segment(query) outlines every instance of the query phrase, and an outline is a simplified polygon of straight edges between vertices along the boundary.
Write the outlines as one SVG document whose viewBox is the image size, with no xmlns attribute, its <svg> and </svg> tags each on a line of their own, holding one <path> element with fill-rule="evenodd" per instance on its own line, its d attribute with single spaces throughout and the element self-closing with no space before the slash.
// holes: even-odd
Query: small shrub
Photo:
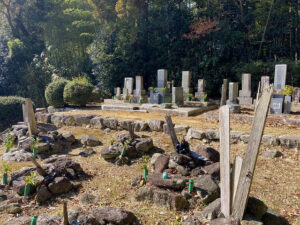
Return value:
<svg viewBox="0 0 300 225">
<path fill-rule="evenodd" d="M 93 88 L 94 88 L 92 84 L 83 81 L 78 79 L 75 79 L 70 82 L 65 86 L 63 96 L 65 103 L 72 106 L 84 106 L 89 102 L 92 100 L 92 94 Z"/>
<path fill-rule="evenodd" d="M 3 120 L 9 120 L 7 121 L 13 120 L 15 121 L 22 120 L 23 116 L 22 107 L 22 105 L 25 101 L 25 99 L 21 97 L 13 96 L 10 96 L 6 97 L 0 97 L 0 121 Z"/>
<path fill-rule="evenodd" d="M 45 91 L 45 96 L 47 103 L 51 106 L 58 107 L 62 107 L 65 105 L 63 96 L 64 90 L 65 87 L 68 82 L 67 80 L 63 79 L 59 79 L 55 81 L 50 83 L 47 87 Z"/>
<path fill-rule="evenodd" d="M 294 87 L 289 85 L 286 85 L 284 89 L 282 91 L 283 94 L 287 96 L 291 96 L 293 92 Z"/>
</svg>

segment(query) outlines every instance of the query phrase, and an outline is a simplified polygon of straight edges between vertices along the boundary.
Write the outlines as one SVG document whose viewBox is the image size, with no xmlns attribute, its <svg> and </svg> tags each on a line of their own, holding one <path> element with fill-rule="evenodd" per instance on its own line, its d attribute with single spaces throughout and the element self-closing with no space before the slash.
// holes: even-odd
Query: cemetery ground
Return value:
<svg viewBox="0 0 300 225">
<path fill-rule="evenodd" d="M 51 214 L 62 213 L 62 201 L 67 200 L 69 210 L 80 208 L 87 212 L 91 211 L 92 208 L 109 206 L 123 208 L 132 212 L 139 218 L 142 224 L 170 224 L 177 224 L 178 219 L 193 212 L 187 211 L 179 212 L 166 210 L 143 201 L 139 202 L 134 200 L 134 195 L 136 188 L 131 186 L 132 179 L 142 174 L 141 165 L 149 162 L 150 158 L 144 157 L 131 165 L 118 166 L 108 162 L 100 157 L 100 150 L 109 144 L 111 137 L 121 133 L 125 133 L 128 131 L 114 131 L 106 132 L 100 129 L 94 129 L 82 127 L 63 127 L 57 130 L 63 133 L 72 133 L 77 139 L 84 134 L 94 135 L 104 144 L 93 149 L 98 153 L 87 158 L 83 157 L 77 156 L 82 150 L 82 148 L 77 148 L 68 152 L 68 156 L 80 164 L 85 172 L 92 176 L 90 179 L 82 182 L 82 187 L 79 191 L 62 195 L 40 207 L 35 207 L 33 203 L 28 203 L 33 205 L 24 211 L 25 214 L 31 216 L 46 212 Z M 254 175 L 253 183 L 251 189 L 250 195 L 259 199 L 282 215 L 292 224 L 300 214 L 300 158 L 298 150 L 284 148 L 280 146 L 269 146 L 261 145 L 260 151 Z M 155 113 L 129 112 L 110 112 L 90 110 L 80 110 L 71 112 L 57 113 L 66 115 L 73 114 L 89 114 L 105 116 L 122 120 L 140 120 L 157 119 L 164 120 L 164 115 Z M 205 119 L 203 115 L 192 117 L 181 117 L 173 116 L 172 119 L 176 125 L 185 125 L 203 130 L 212 129 L 218 129 L 219 125 L 217 120 L 209 119 Z M 278 136 L 283 135 L 296 135 L 300 136 L 300 130 L 299 126 L 285 125 L 278 123 L 267 122 L 264 133 Z M 169 135 L 161 132 L 139 132 L 138 135 L 143 135 L 151 136 L 155 147 L 164 150 L 166 154 L 174 151 L 172 143 Z M 251 128 L 251 123 L 246 121 L 231 120 L 231 129 L 235 131 L 241 131 L 249 135 Z M 246 144 L 240 142 L 231 145 L 231 163 L 235 156 L 242 156 L 247 146 Z M 208 142 L 193 139 L 190 141 L 192 149 L 200 145 L 210 146 L 219 151 L 219 142 Z M 283 153 L 282 157 L 272 159 L 268 159 L 261 157 L 262 153 L 269 149 L 275 149 L 279 150 Z M 92 194 L 97 197 L 94 203 L 86 205 L 80 203 L 80 199 L 84 193 Z M 20 163 L 14 162 L 9 162 L 10 167 L 15 171 L 25 166 L 32 166 L 31 162 Z M 4 223 L 11 215 L 1 213 L 0 224 Z M 4 145 L 0 149 L 3 154 L 4 151 Z M 202 210 L 203 206 L 194 211 Z"/>
</svg>

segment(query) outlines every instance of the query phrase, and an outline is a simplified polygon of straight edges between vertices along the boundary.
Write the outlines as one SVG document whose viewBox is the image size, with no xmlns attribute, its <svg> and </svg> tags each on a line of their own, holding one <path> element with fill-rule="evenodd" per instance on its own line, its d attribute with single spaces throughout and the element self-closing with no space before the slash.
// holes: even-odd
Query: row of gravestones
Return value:
<svg viewBox="0 0 300 225">
<path fill-rule="evenodd" d="M 152 104 L 173 103 L 181 107 L 184 103 L 185 97 L 192 92 L 191 83 L 191 71 L 182 71 L 182 87 L 174 87 L 174 82 L 168 82 L 168 71 L 164 69 L 160 69 L 157 73 L 157 88 L 150 90 L 150 103 Z M 141 102 L 147 102 L 147 95 L 143 85 L 143 76 L 136 76 L 136 88 L 137 89 L 133 90 L 134 78 L 128 77 L 124 78 L 124 83 L 123 94 L 121 94 L 121 87 L 115 88 L 115 94 L 114 99 L 121 100 L 119 99 L 128 100 L 132 95 L 132 101 L 136 103 Z M 202 100 L 205 95 L 205 80 L 199 78 L 197 91 L 195 94 L 195 98 L 198 100 Z"/>
<path fill-rule="evenodd" d="M 259 85 L 259 89 L 257 95 L 257 99 L 253 101 L 251 90 L 251 74 L 242 74 L 242 89 L 239 91 L 237 82 L 229 82 L 229 90 L 228 99 L 226 102 L 227 86 L 228 80 L 224 79 L 222 87 L 222 93 L 221 106 L 226 104 L 230 107 L 232 111 L 236 112 L 240 112 L 240 105 L 252 105 L 260 96 L 265 86 L 270 84 L 270 76 L 262 76 Z M 287 65 L 285 64 L 275 65 L 274 91 L 275 90 L 271 101 L 270 112 L 273 113 L 277 113 L 281 114 L 282 112 L 286 113 L 290 113 L 291 103 L 298 104 L 300 103 L 300 88 L 294 88 L 292 96 L 286 96 L 280 92 L 285 88 L 286 83 Z"/>
</svg>

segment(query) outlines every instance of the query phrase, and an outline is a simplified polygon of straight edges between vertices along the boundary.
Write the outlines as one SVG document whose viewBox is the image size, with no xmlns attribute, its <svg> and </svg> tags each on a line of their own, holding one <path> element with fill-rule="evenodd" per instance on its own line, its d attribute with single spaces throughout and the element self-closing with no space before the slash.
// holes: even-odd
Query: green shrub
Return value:
<svg viewBox="0 0 300 225">
<path fill-rule="evenodd" d="M 3 120 L 12 120 L 16 121 L 18 120 L 22 120 L 23 116 L 22 107 L 22 105 L 25 101 L 25 99 L 21 97 L 13 96 L 9 96 L 7 97 L 0 97 L 0 121 Z"/>
<path fill-rule="evenodd" d="M 75 80 L 73 80 L 70 82 L 65 86 L 63 95 L 65 103 L 72 106 L 84 106 L 93 99 L 92 98 L 93 85 L 87 82 L 81 81 L 77 79 Z"/>
<path fill-rule="evenodd" d="M 68 81 L 64 79 L 60 79 L 50 83 L 47 87 L 45 91 L 45 96 L 47 103 L 51 106 L 57 107 L 61 107 L 65 105 L 63 96 L 64 90 L 65 87 L 68 82 Z"/>
</svg>

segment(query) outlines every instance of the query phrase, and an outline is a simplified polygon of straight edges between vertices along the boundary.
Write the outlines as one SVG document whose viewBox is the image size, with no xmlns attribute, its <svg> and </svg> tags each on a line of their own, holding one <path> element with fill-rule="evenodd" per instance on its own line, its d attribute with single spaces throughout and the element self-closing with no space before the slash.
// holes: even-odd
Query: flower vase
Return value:
<svg viewBox="0 0 300 225">
<path fill-rule="evenodd" d="M 6 153 L 10 152 L 9 151 L 9 148 L 6 148 L 5 154 Z"/>
<path fill-rule="evenodd" d="M 34 215 L 31 221 L 30 225 L 36 225 L 38 216 L 35 215 L 35 217 Z"/>
<path fill-rule="evenodd" d="M 144 180 L 147 180 L 148 172 L 148 170 L 146 169 L 144 169 Z"/>
<path fill-rule="evenodd" d="M 194 181 L 195 180 L 191 179 L 190 178 L 188 187 L 189 193 L 192 193 L 194 189 Z"/>
<path fill-rule="evenodd" d="M 29 195 L 30 191 L 30 186 L 26 185 L 25 184 L 24 192 L 24 196 L 25 196 Z"/>
<path fill-rule="evenodd" d="M 7 184 L 7 180 L 8 178 L 7 173 L 4 173 L 3 176 L 2 181 L 3 185 L 6 185 Z"/>
<path fill-rule="evenodd" d="M 126 156 L 125 155 L 125 149 L 122 149 L 121 154 L 122 157 Z"/>
<path fill-rule="evenodd" d="M 33 148 L 33 156 L 35 159 L 37 155 L 37 151 L 36 148 Z"/>
</svg>

